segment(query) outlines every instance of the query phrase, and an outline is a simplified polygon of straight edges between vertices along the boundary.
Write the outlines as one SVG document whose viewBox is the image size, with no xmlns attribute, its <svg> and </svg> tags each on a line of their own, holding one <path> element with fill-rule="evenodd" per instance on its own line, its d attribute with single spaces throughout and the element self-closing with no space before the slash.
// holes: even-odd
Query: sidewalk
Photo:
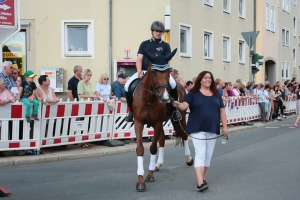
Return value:
<svg viewBox="0 0 300 200">
<path fill-rule="evenodd" d="M 62 161 L 79 159 L 101 157 L 115 155 L 130 152 L 136 152 L 136 143 L 130 140 L 129 144 L 125 144 L 124 146 L 110 147 L 94 144 L 93 143 L 93 148 L 89 149 L 83 148 L 80 147 L 80 144 L 76 145 L 69 145 L 65 147 L 60 146 L 47 148 L 48 154 L 18 156 L 16 156 L 13 151 L 8 151 L 4 153 L 5 155 L 4 157 L 0 157 L 0 167 L 23 165 L 32 164 L 54 162 L 58 162 Z M 241 131 L 259 127 L 266 126 L 258 120 L 250 122 L 254 124 L 251 126 L 244 126 L 240 125 L 238 126 L 234 126 L 230 125 L 228 129 L 230 133 L 240 132 Z M 166 139 L 165 146 L 175 146 L 175 140 L 170 139 Z M 151 142 L 145 142 L 143 144 L 146 151 L 150 148 Z M 298 116 L 293 114 L 288 117 L 282 121 L 289 119 L 295 118 Z M 280 121 L 276 120 L 274 122 L 270 122 L 265 125 L 274 124 Z"/>
</svg>

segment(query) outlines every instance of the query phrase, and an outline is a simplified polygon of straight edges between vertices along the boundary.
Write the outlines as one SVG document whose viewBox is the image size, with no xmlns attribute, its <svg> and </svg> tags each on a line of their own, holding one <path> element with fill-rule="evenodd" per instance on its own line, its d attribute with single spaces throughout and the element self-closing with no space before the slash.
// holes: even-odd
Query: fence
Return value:
<svg viewBox="0 0 300 200">
<path fill-rule="evenodd" d="M 40 104 L 38 114 L 40 120 L 29 123 L 25 121 L 25 106 L 21 103 L 14 103 L 1 106 L 0 118 L 1 124 L 0 131 L 0 151 L 16 150 L 37 149 L 48 147 L 106 140 L 110 140 L 135 138 L 134 124 L 125 122 L 125 117 L 129 110 L 126 104 L 120 101 L 116 102 L 116 109 L 111 111 L 106 102 L 94 101 L 96 102 L 59 102 L 55 104 Z M 224 103 L 228 124 L 254 120 L 260 118 L 260 112 L 257 99 L 232 99 Z M 294 96 L 287 97 L 285 113 L 291 112 L 295 112 L 296 106 L 296 100 Z M 163 123 L 163 128 L 166 135 L 172 135 L 173 131 L 172 122 L 169 120 Z M 153 127 L 147 128 L 145 124 L 143 135 L 144 137 L 153 136 L 154 132 Z"/>
</svg>

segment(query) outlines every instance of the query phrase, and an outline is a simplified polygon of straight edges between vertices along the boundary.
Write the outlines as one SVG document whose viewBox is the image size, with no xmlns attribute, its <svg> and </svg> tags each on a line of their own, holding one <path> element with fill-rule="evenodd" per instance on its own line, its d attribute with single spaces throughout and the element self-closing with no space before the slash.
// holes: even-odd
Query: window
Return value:
<svg viewBox="0 0 300 200">
<path fill-rule="evenodd" d="M 289 46 L 290 44 L 290 33 L 289 29 L 283 28 L 282 31 L 282 45 L 285 46 Z"/>
<path fill-rule="evenodd" d="M 230 13 L 231 9 L 231 4 L 230 6 L 231 2 L 230 1 L 232 0 L 223 0 L 223 12 L 228 13 Z"/>
<path fill-rule="evenodd" d="M 296 50 L 294 47 L 293 52 L 293 68 L 296 69 Z"/>
<path fill-rule="evenodd" d="M 290 11 L 290 0 L 282 0 L 282 5 L 283 11 L 287 12 L 288 14 Z"/>
<path fill-rule="evenodd" d="M 82 57 L 86 56 L 90 57 L 93 56 L 94 52 L 94 25 L 92 20 L 88 21 L 62 21 L 62 36 L 63 56 L 70 57 L 68 56 Z"/>
<path fill-rule="evenodd" d="M 205 30 L 204 33 L 204 59 L 213 59 L 213 33 L 210 31 Z"/>
<path fill-rule="evenodd" d="M 188 26 L 190 25 L 180 23 L 180 56 L 185 57 L 192 57 L 192 45 L 191 26 Z"/>
<path fill-rule="evenodd" d="M 297 3 L 297 0 L 293 0 L 293 3 L 296 7 Z"/>
<path fill-rule="evenodd" d="M 266 30 L 271 30 L 269 31 L 275 32 L 275 7 L 267 3 L 266 6 Z"/>
<path fill-rule="evenodd" d="M 231 50 L 230 37 L 228 36 L 223 36 L 223 62 L 230 62 L 231 58 Z"/>
<path fill-rule="evenodd" d="M 282 80 L 287 80 L 289 77 L 289 70 L 290 72 L 289 67 L 289 62 L 282 62 Z"/>
<path fill-rule="evenodd" d="M 296 37 L 297 33 L 297 23 L 296 18 L 294 15 L 293 22 L 293 36 Z"/>
<path fill-rule="evenodd" d="M 204 0 L 204 4 L 209 6 L 213 6 L 213 0 Z"/>
<path fill-rule="evenodd" d="M 245 41 L 241 40 L 239 40 L 239 64 L 245 64 Z"/>
<path fill-rule="evenodd" d="M 246 10 L 245 6 L 246 8 L 245 1 L 246 0 L 239 0 L 239 17 L 241 18 L 245 18 L 245 13 L 246 11 L 245 8 Z"/>
</svg>

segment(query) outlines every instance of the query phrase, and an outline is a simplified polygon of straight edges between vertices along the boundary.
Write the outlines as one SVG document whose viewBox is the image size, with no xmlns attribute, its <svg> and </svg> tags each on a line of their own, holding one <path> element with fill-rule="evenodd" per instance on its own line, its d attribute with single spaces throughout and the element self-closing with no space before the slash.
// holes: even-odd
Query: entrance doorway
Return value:
<svg viewBox="0 0 300 200">
<path fill-rule="evenodd" d="M 276 63 L 272 60 L 267 60 L 265 63 L 265 78 L 264 76 L 265 82 L 267 79 L 270 83 L 271 84 L 275 84 L 276 82 Z"/>
</svg>

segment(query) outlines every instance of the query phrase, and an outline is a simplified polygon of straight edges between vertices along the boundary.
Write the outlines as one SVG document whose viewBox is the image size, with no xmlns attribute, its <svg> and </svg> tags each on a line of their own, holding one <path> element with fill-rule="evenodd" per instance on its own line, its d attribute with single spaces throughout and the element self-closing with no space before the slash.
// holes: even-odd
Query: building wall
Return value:
<svg viewBox="0 0 300 200">
<path fill-rule="evenodd" d="M 68 0 L 60 1 L 56 0 L 52 1 L 42 0 L 29 0 L 25 1 L 21 1 L 21 18 L 23 22 L 30 22 L 30 49 L 27 57 L 28 69 L 33 70 L 39 75 L 42 68 L 65 68 L 64 81 L 64 91 L 67 92 L 67 82 L 73 75 L 73 67 L 76 65 L 82 65 L 84 69 L 88 68 L 92 70 L 93 74 L 91 81 L 95 87 L 102 73 L 109 73 L 109 0 L 96 0 L 78 1 Z M 155 20 L 164 20 L 164 6 L 170 2 L 169 0 L 156 0 L 152 1 L 142 0 L 133 0 L 129 1 L 119 0 L 112 0 L 112 60 L 124 59 L 124 50 L 128 48 L 131 52 L 131 59 L 136 59 L 136 53 L 141 42 L 151 37 L 150 32 L 150 25 Z M 61 26 L 62 20 L 93 20 L 94 24 L 94 55 L 91 57 L 64 57 L 62 51 L 62 28 Z"/>
<path fill-rule="evenodd" d="M 188 58 L 180 57 L 179 53 L 172 59 L 172 66 L 179 69 L 180 75 L 188 80 L 192 79 L 194 77 L 200 72 L 204 70 L 208 70 L 212 72 L 216 78 L 220 78 L 226 81 L 234 81 L 239 78 L 249 81 L 249 49 L 247 45 L 246 46 L 245 64 L 239 64 L 238 57 L 238 49 L 239 39 L 243 39 L 241 32 L 253 31 L 253 1 L 246 1 L 246 12 L 245 19 L 239 18 L 238 11 L 238 1 L 231 1 L 231 10 L 230 14 L 223 12 L 223 1 L 213 1 L 214 3 L 212 7 L 203 4 L 204 1 L 189 1 L 171 0 L 171 15 L 172 27 L 170 32 L 171 44 L 172 48 L 180 47 L 179 34 L 179 23 L 184 23 L 192 26 L 192 57 Z M 204 29 L 213 31 L 214 37 L 214 43 L 213 60 L 205 60 L 203 54 Z M 223 62 L 222 51 L 223 35 L 230 36 L 231 38 L 231 62 Z"/>
</svg>

